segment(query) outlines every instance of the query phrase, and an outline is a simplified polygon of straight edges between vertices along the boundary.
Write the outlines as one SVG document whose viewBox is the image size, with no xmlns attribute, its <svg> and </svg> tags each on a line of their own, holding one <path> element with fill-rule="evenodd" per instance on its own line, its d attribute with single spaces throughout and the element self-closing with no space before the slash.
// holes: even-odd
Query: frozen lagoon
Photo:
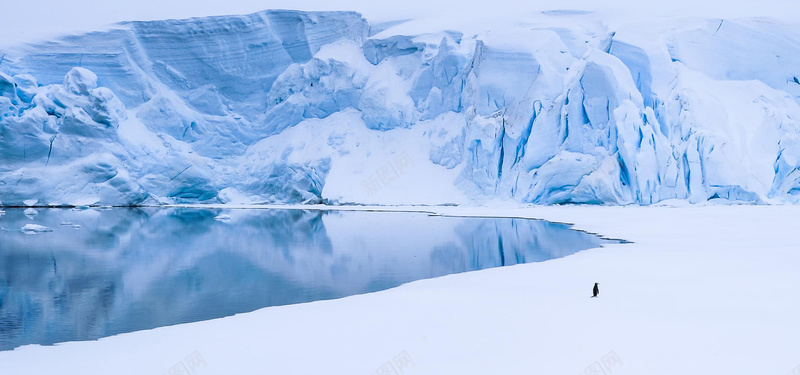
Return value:
<svg viewBox="0 0 800 375">
<path fill-rule="evenodd" d="M 554 259 L 613 242 L 588 233 L 571 230 L 568 225 L 521 218 L 473 218 L 432 216 L 423 212 L 369 212 L 273 209 L 215 209 L 179 208 L 44 209 L 8 209 L 0 221 L 0 289 L 0 351 L 28 344 L 42 344 L 95 339 L 116 334 L 223 317 L 267 307 L 338 298 L 383 290 L 416 280 L 481 269 Z"/>
</svg>

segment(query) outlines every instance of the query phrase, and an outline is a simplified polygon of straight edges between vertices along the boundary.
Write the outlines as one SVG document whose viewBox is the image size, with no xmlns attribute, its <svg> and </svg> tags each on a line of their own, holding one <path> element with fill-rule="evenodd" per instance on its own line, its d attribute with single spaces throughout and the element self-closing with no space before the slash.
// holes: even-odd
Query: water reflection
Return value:
<svg viewBox="0 0 800 375">
<path fill-rule="evenodd" d="M 20 209 L 8 209 L 0 219 L 0 350 L 8 350 L 22 345 L 93 339 L 119 333 L 221 317 L 265 307 L 341 297 L 385 289 L 414 280 L 505 265 L 541 261 L 564 256 L 608 242 L 595 236 L 571 230 L 562 224 L 522 219 L 432 217 L 421 213 L 400 213 L 286 210 L 248 210 L 117 208 L 113 209 L 41 209 L 33 216 Z M 28 223 L 50 227 L 53 231 L 34 234 L 20 230 Z"/>
</svg>

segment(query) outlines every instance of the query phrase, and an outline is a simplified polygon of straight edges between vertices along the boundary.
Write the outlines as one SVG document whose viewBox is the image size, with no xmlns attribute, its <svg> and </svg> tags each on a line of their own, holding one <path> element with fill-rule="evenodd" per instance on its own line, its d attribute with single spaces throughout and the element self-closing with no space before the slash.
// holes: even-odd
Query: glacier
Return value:
<svg viewBox="0 0 800 375">
<path fill-rule="evenodd" d="M 495 200 L 539 204 L 652 204 L 668 201 L 776 204 L 800 202 L 800 27 L 780 21 L 761 18 L 731 20 L 692 18 L 610 24 L 594 12 L 543 12 L 523 22 L 465 26 L 456 30 L 413 20 L 372 25 L 356 12 L 268 11 L 247 15 L 119 23 L 97 32 L 65 36 L 48 42 L 17 45 L 0 49 L 0 206 L 149 205 L 184 203 L 470 204 Z"/>
</svg>

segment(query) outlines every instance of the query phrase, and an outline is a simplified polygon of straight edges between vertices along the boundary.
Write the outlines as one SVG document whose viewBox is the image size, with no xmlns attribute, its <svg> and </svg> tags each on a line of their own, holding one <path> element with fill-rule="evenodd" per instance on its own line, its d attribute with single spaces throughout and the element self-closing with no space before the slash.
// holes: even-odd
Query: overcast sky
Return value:
<svg viewBox="0 0 800 375">
<path fill-rule="evenodd" d="M 415 18 L 425 15 L 434 16 L 446 13 L 462 13 L 474 16 L 489 12 L 515 14 L 540 10 L 571 9 L 603 10 L 607 12 L 633 18 L 640 15 L 693 15 L 722 17 L 773 16 L 790 19 L 800 14 L 800 0 L 668 0 L 660 2 L 651 2 L 639 0 L 527 0 L 398 0 L 387 2 L 376 0 L 198 0 L 187 1 L 156 0 L 4 0 L 0 8 L 0 46 L 46 39 L 54 35 L 96 29 L 111 23 L 127 20 L 145 20 L 229 14 L 244 14 L 266 9 L 337 10 L 358 10 L 372 22 L 385 20 Z"/>
</svg>

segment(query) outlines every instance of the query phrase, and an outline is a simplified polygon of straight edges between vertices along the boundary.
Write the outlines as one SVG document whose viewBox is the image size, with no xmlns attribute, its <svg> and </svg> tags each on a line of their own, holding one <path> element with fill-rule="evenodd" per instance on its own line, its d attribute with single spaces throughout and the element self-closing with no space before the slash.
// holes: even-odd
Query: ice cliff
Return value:
<svg viewBox="0 0 800 375">
<path fill-rule="evenodd" d="M 4 205 L 116 205 L 236 202 L 259 203 L 471 203 L 497 199 L 529 203 L 650 204 L 667 200 L 779 203 L 800 201 L 800 34 L 798 27 L 768 20 L 681 19 L 663 23 L 605 25 L 600 15 L 583 12 L 545 12 L 524 23 L 501 24 L 478 30 L 445 30 L 412 21 L 371 26 L 356 12 L 267 11 L 250 15 L 123 23 L 104 30 L 0 51 L 0 202 Z"/>
</svg>

